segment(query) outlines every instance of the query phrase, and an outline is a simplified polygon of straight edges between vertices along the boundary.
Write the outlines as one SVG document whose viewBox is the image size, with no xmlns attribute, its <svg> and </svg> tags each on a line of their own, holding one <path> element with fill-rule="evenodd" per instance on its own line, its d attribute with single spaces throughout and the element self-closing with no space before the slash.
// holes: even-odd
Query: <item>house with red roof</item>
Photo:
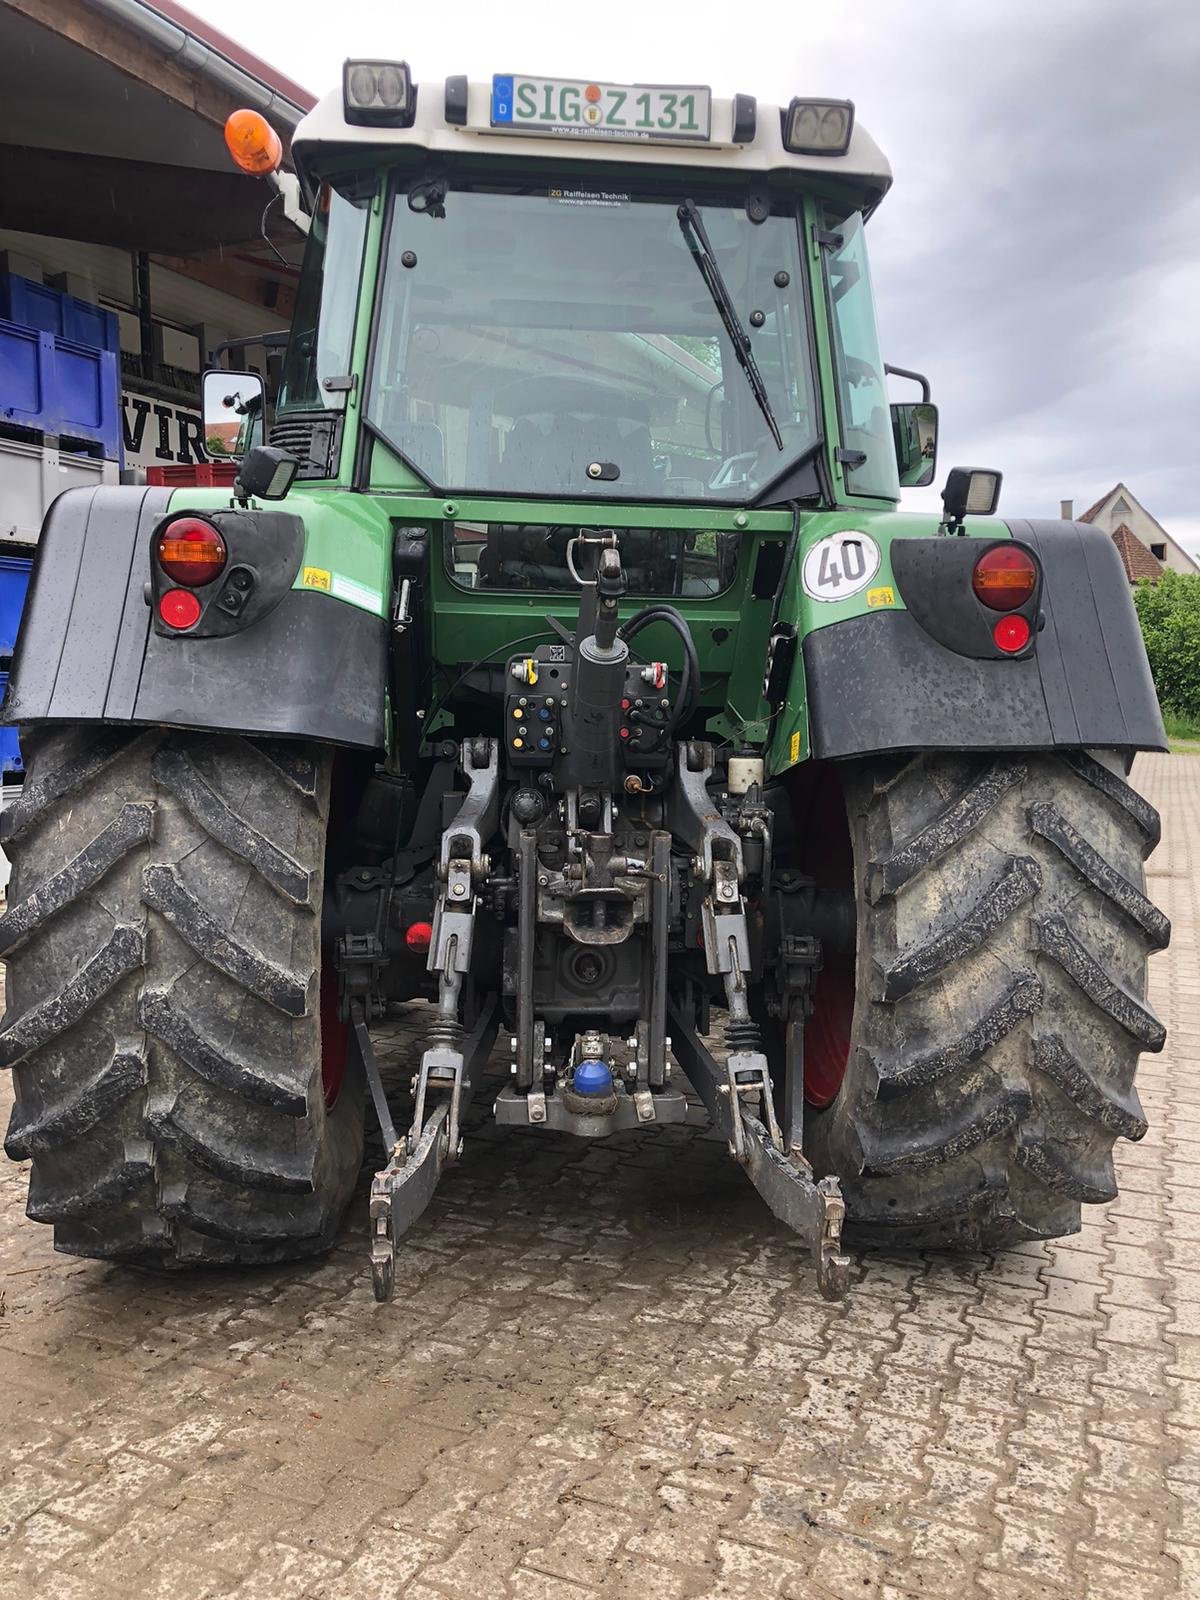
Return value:
<svg viewBox="0 0 1200 1600">
<path fill-rule="evenodd" d="M 1200 574 L 1200 565 L 1141 504 L 1123 482 L 1119 482 L 1076 520 L 1093 525 L 1110 536 L 1117 548 L 1131 584 L 1141 579 L 1158 580 L 1167 568 L 1185 574 Z M 1063 515 L 1070 517 L 1070 502 L 1063 502 Z"/>
</svg>

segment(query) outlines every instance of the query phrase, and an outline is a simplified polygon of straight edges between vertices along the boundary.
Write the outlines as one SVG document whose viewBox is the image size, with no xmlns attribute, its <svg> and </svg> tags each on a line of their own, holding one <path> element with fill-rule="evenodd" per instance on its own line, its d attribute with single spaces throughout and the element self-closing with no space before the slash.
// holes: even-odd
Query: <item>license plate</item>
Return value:
<svg viewBox="0 0 1200 1600">
<path fill-rule="evenodd" d="M 491 103 L 491 127 L 508 132 L 532 132 L 562 136 L 655 141 L 707 141 L 710 136 L 711 94 L 709 88 L 696 86 L 668 87 L 606 84 L 579 80 L 556 80 L 508 74 L 493 76 Z"/>
</svg>

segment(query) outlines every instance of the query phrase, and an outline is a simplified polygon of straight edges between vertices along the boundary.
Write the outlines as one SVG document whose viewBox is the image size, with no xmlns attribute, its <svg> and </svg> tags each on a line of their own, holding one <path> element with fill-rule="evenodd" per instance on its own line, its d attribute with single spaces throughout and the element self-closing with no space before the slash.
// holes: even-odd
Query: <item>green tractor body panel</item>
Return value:
<svg viewBox="0 0 1200 1600">
<path fill-rule="evenodd" d="M 707 599 L 639 595 L 623 601 L 622 617 L 630 617 L 647 598 L 672 598 L 696 634 L 705 684 L 706 732 L 713 737 L 765 752 L 767 773 L 775 777 L 813 754 L 803 646 L 810 635 L 854 620 L 908 610 L 891 558 L 895 542 L 938 539 L 942 527 L 935 516 L 860 507 L 801 513 L 795 556 L 780 596 L 776 622 L 793 626 L 797 642 L 782 701 L 773 708 L 764 697 L 764 665 L 768 650 L 773 596 L 759 581 L 760 565 L 778 568 L 793 525 L 788 512 L 704 507 L 699 519 L 696 506 L 605 506 L 602 516 L 586 501 L 552 502 L 371 491 L 349 494 L 337 488 L 305 484 L 295 488 L 281 505 L 304 521 L 304 553 L 292 588 L 386 619 L 394 586 L 390 566 L 394 528 L 419 529 L 429 544 L 427 655 L 452 677 L 478 662 L 499 661 L 523 644 L 546 642 L 554 636 L 548 617 L 570 629 L 577 604 L 570 590 L 504 589 L 482 596 L 455 581 L 448 546 L 458 525 L 546 523 L 579 529 L 694 530 L 700 520 L 705 536 L 733 541 L 737 551 L 727 588 Z M 866 535 L 878 557 L 869 578 L 805 586 L 808 555 L 836 535 Z M 179 489 L 172 496 L 171 513 L 228 509 L 229 495 L 220 489 Z M 995 517 L 972 517 L 963 527 L 968 539 L 992 543 L 1014 537 L 1009 525 Z M 928 735 L 934 743 L 972 742 L 965 722 Z M 657 644 L 673 672 L 683 664 L 678 640 L 666 633 Z M 438 708 L 419 733 L 429 739 L 451 724 L 450 711 Z M 1126 747 L 1136 738 L 1132 729 L 1112 725 L 1107 740 Z M 398 723 L 427 707 L 388 707 L 393 734 Z M 1047 739 L 1037 728 L 1011 742 L 1039 746 Z M 1151 717 L 1138 736 L 1158 748 Z M 1118 611 L 1109 631 L 1130 621 Z M 870 687 L 858 684 L 853 693 L 870 698 Z M 837 596 L 842 585 L 855 587 L 845 599 Z"/>
</svg>

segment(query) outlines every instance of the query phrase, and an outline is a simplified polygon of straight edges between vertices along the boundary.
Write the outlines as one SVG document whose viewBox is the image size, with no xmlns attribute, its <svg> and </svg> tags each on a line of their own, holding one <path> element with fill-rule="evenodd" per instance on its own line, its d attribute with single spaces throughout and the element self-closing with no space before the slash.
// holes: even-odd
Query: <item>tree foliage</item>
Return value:
<svg viewBox="0 0 1200 1600">
<path fill-rule="evenodd" d="M 1141 579 L 1134 589 L 1134 599 L 1159 700 L 1163 708 L 1192 720 L 1200 719 L 1200 575 L 1179 573 L 1168 568 L 1156 583 Z"/>
</svg>

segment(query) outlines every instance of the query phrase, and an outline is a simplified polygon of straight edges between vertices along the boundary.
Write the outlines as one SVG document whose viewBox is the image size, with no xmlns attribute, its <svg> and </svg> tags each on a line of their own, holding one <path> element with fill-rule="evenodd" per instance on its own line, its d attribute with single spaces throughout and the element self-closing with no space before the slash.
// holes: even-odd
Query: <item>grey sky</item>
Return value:
<svg viewBox="0 0 1200 1600">
<path fill-rule="evenodd" d="M 1188 0 L 821 0 L 659 3 L 655 0 L 594 0 L 574 14 L 560 2 L 453 0 L 423 8 L 344 0 L 333 6 L 302 0 L 189 0 L 194 10 L 319 93 L 336 84 L 344 56 L 406 57 L 419 80 L 514 69 L 626 81 L 691 81 L 776 102 L 804 92 L 848 97 L 892 161 L 896 183 L 868 230 L 886 358 L 928 372 L 941 410 L 940 481 L 949 465 L 997 466 L 1006 474 L 1000 510 L 1019 515 L 1056 515 L 1061 497 L 1083 510 L 1120 478 L 1188 548 L 1200 548 L 1200 13 Z M 908 496 L 914 505 L 937 505 L 935 490 Z"/>
</svg>

